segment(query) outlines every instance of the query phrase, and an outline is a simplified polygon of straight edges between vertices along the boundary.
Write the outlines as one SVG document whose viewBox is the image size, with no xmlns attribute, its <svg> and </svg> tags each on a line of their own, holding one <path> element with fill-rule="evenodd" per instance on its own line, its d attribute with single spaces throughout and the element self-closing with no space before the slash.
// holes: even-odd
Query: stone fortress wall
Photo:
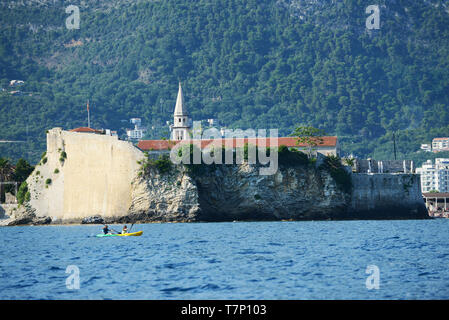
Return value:
<svg viewBox="0 0 449 320">
<path fill-rule="evenodd" d="M 420 176 L 416 174 L 406 174 L 400 173 L 396 174 L 382 173 L 371 174 L 359 173 L 352 173 L 352 180 L 353 186 L 351 197 L 351 202 L 348 210 L 350 215 L 355 217 L 379 219 L 408 218 L 415 218 L 428 215 L 423 199 L 421 191 Z"/>
<path fill-rule="evenodd" d="M 60 128 L 55 128 L 48 131 L 47 136 L 47 142 L 46 163 L 43 159 L 28 179 L 28 188 L 31 194 L 30 206 L 36 209 L 36 216 L 50 216 L 53 221 L 78 219 L 94 215 L 109 217 L 125 216 L 131 203 L 131 182 L 135 177 L 140 166 L 137 162 L 144 157 L 143 153 L 127 141 L 118 140 L 117 136 L 64 131 Z M 65 151 L 66 159 L 62 158 Z"/>
</svg>

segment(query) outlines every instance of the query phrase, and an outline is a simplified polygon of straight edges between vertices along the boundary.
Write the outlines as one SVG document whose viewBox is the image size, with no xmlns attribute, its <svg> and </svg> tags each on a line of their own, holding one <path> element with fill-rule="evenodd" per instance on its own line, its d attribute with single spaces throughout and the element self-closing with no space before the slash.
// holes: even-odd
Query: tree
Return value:
<svg viewBox="0 0 449 320">
<path fill-rule="evenodd" d="M 4 158 L 0 158 L 0 203 L 6 202 L 5 201 L 5 184 L 2 182 L 6 182 L 12 179 L 13 175 L 13 168 L 8 159 Z"/>
<path fill-rule="evenodd" d="M 27 179 L 34 169 L 34 167 L 29 164 L 25 159 L 21 158 L 17 161 L 16 166 L 14 172 L 14 178 L 16 182 L 21 183 Z"/>
<path fill-rule="evenodd" d="M 306 144 L 308 152 L 308 156 L 311 157 L 312 150 L 314 150 L 317 145 L 323 143 L 322 135 L 326 135 L 325 134 L 324 130 L 315 128 L 311 126 L 298 126 L 290 136 L 294 136 L 297 137 L 296 145 Z"/>
</svg>

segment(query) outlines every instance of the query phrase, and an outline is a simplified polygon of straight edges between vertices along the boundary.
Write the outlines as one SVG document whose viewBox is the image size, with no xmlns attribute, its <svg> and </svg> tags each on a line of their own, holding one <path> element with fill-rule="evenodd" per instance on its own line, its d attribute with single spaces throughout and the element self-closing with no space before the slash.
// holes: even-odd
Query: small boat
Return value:
<svg viewBox="0 0 449 320">
<path fill-rule="evenodd" d="M 131 233 L 117 234 L 97 234 L 96 237 L 103 237 L 120 236 L 141 236 L 143 233 L 143 231 L 139 231 Z"/>
</svg>

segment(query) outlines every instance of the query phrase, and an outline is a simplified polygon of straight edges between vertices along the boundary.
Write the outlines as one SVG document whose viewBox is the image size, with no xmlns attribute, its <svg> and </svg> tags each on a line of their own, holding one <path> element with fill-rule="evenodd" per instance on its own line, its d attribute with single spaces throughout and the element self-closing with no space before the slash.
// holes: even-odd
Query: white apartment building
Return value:
<svg viewBox="0 0 449 320">
<path fill-rule="evenodd" d="M 423 193 L 429 192 L 433 190 L 437 191 L 442 193 L 449 192 L 449 158 L 437 158 L 434 165 L 431 160 L 427 160 L 427 162 L 423 164 L 421 168 L 416 168 L 416 173 L 421 174 L 421 189 Z"/>
<path fill-rule="evenodd" d="M 131 120 L 130 118 L 130 123 L 134 124 L 134 129 L 127 129 L 126 132 L 129 140 L 138 140 L 142 139 L 145 135 L 147 131 L 147 129 L 146 128 L 141 126 L 141 118 L 132 118 Z"/>
<path fill-rule="evenodd" d="M 146 129 L 140 128 L 136 128 L 134 129 L 127 129 L 126 131 L 128 138 L 134 140 L 138 140 L 142 139 L 145 135 L 146 133 Z"/>
<path fill-rule="evenodd" d="M 442 138 L 434 138 L 432 142 L 432 146 L 433 152 L 449 151 L 449 137 L 444 137 Z"/>
</svg>

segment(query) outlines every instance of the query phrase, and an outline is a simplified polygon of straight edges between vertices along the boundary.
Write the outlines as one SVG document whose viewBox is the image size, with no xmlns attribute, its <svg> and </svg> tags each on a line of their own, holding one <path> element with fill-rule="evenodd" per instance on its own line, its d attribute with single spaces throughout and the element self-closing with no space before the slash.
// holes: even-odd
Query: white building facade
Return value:
<svg viewBox="0 0 449 320">
<path fill-rule="evenodd" d="M 131 120 L 130 118 L 130 123 L 134 124 L 134 129 L 127 129 L 126 132 L 129 140 L 139 140 L 143 138 L 146 134 L 147 131 L 146 128 L 141 126 L 141 119 L 139 118 L 132 118 Z"/>
<path fill-rule="evenodd" d="M 449 192 L 449 158 L 438 158 L 434 160 L 436 161 L 434 165 L 431 160 L 427 160 L 427 162 L 423 164 L 421 168 L 416 168 L 416 173 L 421 174 L 421 187 L 423 194 L 432 191 L 437 191 L 441 193 Z"/>
<path fill-rule="evenodd" d="M 432 142 L 432 146 L 433 152 L 449 151 L 449 138 L 447 137 L 443 138 L 434 138 Z"/>
<path fill-rule="evenodd" d="M 135 140 L 139 140 L 143 138 L 146 132 L 145 130 L 141 129 L 129 129 L 126 131 L 129 139 Z"/>
</svg>

